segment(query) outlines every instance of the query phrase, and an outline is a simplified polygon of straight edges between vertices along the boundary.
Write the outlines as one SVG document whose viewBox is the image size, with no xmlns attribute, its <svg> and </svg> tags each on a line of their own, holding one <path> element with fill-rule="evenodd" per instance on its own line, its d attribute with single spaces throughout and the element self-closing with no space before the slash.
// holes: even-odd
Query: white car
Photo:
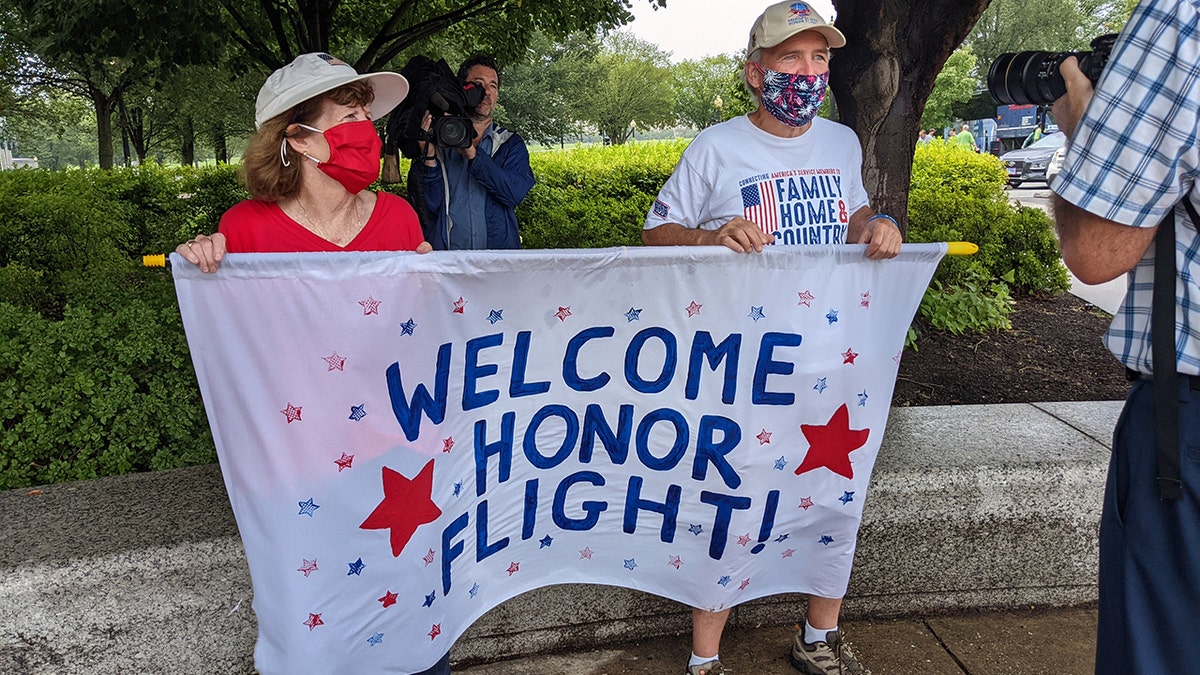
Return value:
<svg viewBox="0 0 1200 675">
<path fill-rule="evenodd" d="M 1045 179 L 1048 186 L 1059 172 L 1062 167 L 1066 149 L 1065 145 L 1057 149 L 1046 167 L 1046 174 Z"/>
</svg>

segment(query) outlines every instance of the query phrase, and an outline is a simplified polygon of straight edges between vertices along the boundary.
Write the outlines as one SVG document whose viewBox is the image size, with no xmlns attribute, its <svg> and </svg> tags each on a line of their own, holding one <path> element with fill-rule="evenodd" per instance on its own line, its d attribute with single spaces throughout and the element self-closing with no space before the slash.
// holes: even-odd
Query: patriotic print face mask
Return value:
<svg viewBox="0 0 1200 675">
<path fill-rule="evenodd" d="M 784 124 L 793 127 L 800 127 L 809 124 L 815 116 L 826 95 L 829 76 L 828 72 L 817 75 L 808 75 L 783 73 L 763 68 L 758 62 L 753 63 L 763 76 L 762 99 L 763 106 L 771 115 Z"/>
</svg>

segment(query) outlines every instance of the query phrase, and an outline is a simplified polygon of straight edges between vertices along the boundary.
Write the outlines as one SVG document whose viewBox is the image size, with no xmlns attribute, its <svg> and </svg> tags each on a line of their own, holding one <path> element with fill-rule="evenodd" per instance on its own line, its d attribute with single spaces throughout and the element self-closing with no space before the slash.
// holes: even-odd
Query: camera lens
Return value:
<svg viewBox="0 0 1200 675">
<path fill-rule="evenodd" d="M 1003 105 L 1048 105 L 1067 92 L 1059 68 L 1060 63 L 1069 53 L 1061 52 L 1025 51 L 1025 52 L 1001 54 L 994 62 L 989 70 L 987 81 L 989 92 L 996 101 Z"/>
<path fill-rule="evenodd" d="M 434 129 L 437 145 L 450 148 L 464 148 L 469 146 L 472 140 L 470 123 L 467 119 L 459 117 L 443 117 L 436 120 Z"/>
</svg>

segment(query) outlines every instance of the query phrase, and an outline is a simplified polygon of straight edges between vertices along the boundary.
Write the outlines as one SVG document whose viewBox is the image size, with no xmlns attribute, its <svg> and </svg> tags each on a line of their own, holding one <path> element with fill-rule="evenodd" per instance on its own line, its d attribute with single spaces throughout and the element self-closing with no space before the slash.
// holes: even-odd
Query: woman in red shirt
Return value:
<svg viewBox="0 0 1200 675">
<path fill-rule="evenodd" d="M 206 272 L 215 272 L 226 252 L 301 252 L 405 250 L 423 253 L 432 249 L 424 240 L 415 212 L 404 199 L 365 189 L 379 177 L 381 142 L 371 120 L 390 112 L 408 94 L 408 82 L 398 73 L 384 72 L 359 75 L 352 67 L 326 53 L 304 54 L 269 77 L 257 96 L 255 121 L 257 130 L 242 157 L 245 183 L 253 198 L 235 205 L 223 215 L 216 234 L 194 238 L 177 247 L 176 252 Z"/>
</svg>

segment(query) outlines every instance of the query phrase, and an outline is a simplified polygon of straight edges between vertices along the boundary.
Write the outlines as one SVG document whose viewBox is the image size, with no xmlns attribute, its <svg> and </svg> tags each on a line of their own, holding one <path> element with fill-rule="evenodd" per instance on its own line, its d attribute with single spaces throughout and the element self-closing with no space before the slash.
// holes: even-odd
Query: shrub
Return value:
<svg viewBox="0 0 1200 675">
<path fill-rule="evenodd" d="M 516 211 L 522 229 L 522 245 L 527 248 L 586 248 L 641 245 L 641 231 L 651 204 L 687 145 L 687 140 L 631 143 L 626 145 L 579 147 L 566 151 L 531 154 L 531 163 L 538 182 Z"/>
<path fill-rule="evenodd" d="M 49 320 L 26 308 L 0 302 L 0 422 L 0 489 L 215 462 L 215 455 L 176 307 L 164 301 L 134 293 L 112 311 L 98 311 L 87 307 L 69 306 L 61 320 Z"/>
</svg>

